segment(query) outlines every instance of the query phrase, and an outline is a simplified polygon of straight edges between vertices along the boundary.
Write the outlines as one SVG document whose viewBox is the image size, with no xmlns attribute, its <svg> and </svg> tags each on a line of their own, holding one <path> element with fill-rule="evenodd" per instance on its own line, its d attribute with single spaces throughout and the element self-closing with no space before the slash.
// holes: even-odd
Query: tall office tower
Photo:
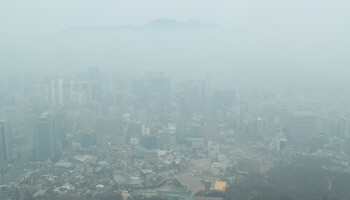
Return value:
<svg viewBox="0 0 350 200">
<path fill-rule="evenodd" d="M 142 127 L 140 123 L 141 122 L 133 122 L 129 124 L 129 128 L 128 133 L 129 131 L 129 137 L 132 138 L 138 138 L 142 136 Z"/>
<path fill-rule="evenodd" d="M 128 81 L 127 74 L 124 72 L 116 72 L 118 73 L 114 73 L 112 74 L 112 78 L 113 88 L 114 88 L 118 90 L 123 91 L 123 92 L 127 90 L 129 86 Z"/>
<path fill-rule="evenodd" d="M 179 101 L 178 105 L 179 109 L 179 118 L 182 119 L 186 119 L 188 116 L 186 108 L 187 108 L 186 103 L 186 95 L 183 93 L 179 93 L 178 96 Z"/>
<path fill-rule="evenodd" d="M 236 97 L 236 91 L 233 89 L 227 89 L 229 90 L 225 90 L 224 93 L 224 97 L 223 102 L 224 100 L 224 105 L 226 108 L 233 107 L 231 106 L 235 105 Z"/>
<path fill-rule="evenodd" d="M 297 143 L 301 144 L 310 143 L 312 137 L 316 135 L 317 134 L 316 129 L 316 117 L 311 113 L 313 112 L 301 111 L 295 111 L 295 112 L 292 117 L 291 126 L 291 131 L 289 136 L 292 143 Z"/>
<path fill-rule="evenodd" d="M 212 101 L 215 102 L 222 102 L 224 98 L 224 94 L 222 90 L 217 89 L 213 89 L 212 94 Z"/>
<path fill-rule="evenodd" d="M 191 136 L 195 138 L 202 138 L 203 136 L 203 131 L 201 126 L 197 124 L 192 124 L 191 127 Z"/>
<path fill-rule="evenodd" d="M 187 132 L 187 121 L 183 119 L 179 119 L 177 123 L 177 137 L 178 143 L 183 144 L 187 143 L 186 142 Z"/>
<path fill-rule="evenodd" d="M 211 106 L 212 112 L 219 111 L 217 110 L 222 110 L 223 108 L 223 101 L 224 95 L 222 90 L 214 89 L 212 92 L 212 99 Z"/>
<path fill-rule="evenodd" d="M 122 120 L 117 118 L 111 117 L 106 117 L 98 119 L 97 124 L 97 134 L 101 134 L 99 133 L 106 134 L 121 135 L 123 134 L 122 129 Z"/>
<path fill-rule="evenodd" d="M 63 106 L 67 106 L 71 96 L 72 90 L 72 82 L 66 82 L 62 79 L 60 79 L 56 81 L 51 81 L 51 103 L 56 104 Z"/>
<path fill-rule="evenodd" d="M 125 143 L 125 135 L 123 134 L 122 125 L 122 120 L 114 117 L 105 117 L 97 120 L 96 134 L 97 140 L 97 144 L 104 147 L 109 144 L 114 145 L 120 145 Z"/>
<path fill-rule="evenodd" d="M 60 143 L 65 144 L 66 140 L 67 117 L 66 114 L 62 108 L 63 107 L 57 106 L 51 106 L 48 110 L 49 113 L 53 113 L 51 114 L 54 115 L 55 119 L 54 121 L 55 123 L 55 127 L 58 138 L 60 142 Z M 58 149 L 57 151 L 61 151 L 62 150 Z M 60 146 L 58 147 L 61 148 Z"/>
<path fill-rule="evenodd" d="M 132 83 L 132 94 L 138 97 L 139 97 L 140 102 L 139 103 L 139 107 L 142 108 L 146 107 L 147 103 L 146 97 L 147 95 L 146 87 L 143 80 L 139 79 L 138 80 L 134 80 Z"/>
<path fill-rule="evenodd" d="M 187 113 L 184 115 L 188 118 L 192 118 L 193 113 L 198 112 L 200 111 L 201 97 L 201 84 L 196 81 L 183 81 L 178 84 L 178 88 L 179 92 L 178 94 L 178 98 L 180 98 L 180 105 L 180 107 L 182 103 L 184 106 L 183 110 Z M 185 98 L 185 101 L 184 105 L 182 102 Z"/>
<path fill-rule="evenodd" d="M 12 150 L 12 145 L 11 147 L 12 141 L 11 127 L 8 119 L 0 119 L 0 166 L 5 164 L 7 163 L 11 160 Z"/>
<path fill-rule="evenodd" d="M 0 94 L 0 108 L 7 107 L 12 107 L 16 106 L 15 96 L 11 96 L 13 95 L 9 96 Z"/>
<path fill-rule="evenodd" d="M 112 92 L 113 96 L 113 105 L 118 106 L 123 106 L 124 102 L 124 93 L 120 91 L 114 91 Z"/>
<path fill-rule="evenodd" d="M 72 92 L 71 95 L 70 104 L 69 102 L 70 107 L 69 105 L 70 110 L 78 110 L 82 108 L 83 106 L 87 105 L 88 99 L 88 98 L 85 92 Z"/>
<path fill-rule="evenodd" d="M 169 144 L 170 142 L 170 135 L 169 130 L 159 130 L 156 137 L 157 148 L 161 148 L 165 145 L 163 144 Z"/>
<path fill-rule="evenodd" d="M 337 120 L 333 120 L 331 125 L 331 129 L 332 135 L 338 138 L 342 138 L 346 139 L 345 138 L 344 134 L 340 134 L 340 129 L 341 125 Z"/>
<path fill-rule="evenodd" d="M 206 103 L 206 84 L 205 80 L 199 80 L 196 82 L 200 83 L 200 101 L 201 107 L 204 107 Z"/>
<path fill-rule="evenodd" d="M 196 84 L 190 84 L 186 90 L 186 105 L 187 105 L 186 109 L 188 113 L 189 117 L 192 117 L 193 113 L 198 112 L 199 112 L 200 108 L 200 100 L 201 92 L 200 85 Z"/>
<path fill-rule="evenodd" d="M 247 119 L 249 120 L 244 120 L 243 123 L 243 129 L 244 133 L 248 139 L 253 141 L 257 139 L 257 120 L 251 119 Z"/>
<path fill-rule="evenodd" d="M 78 88 L 73 90 L 76 91 L 85 92 L 85 93 L 87 96 L 87 101 L 90 102 L 92 101 L 92 86 L 91 82 L 87 81 L 80 81 L 76 84 L 78 84 Z"/>
<path fill-rule="evenodd" d="M 89 105 L 88 103 L 89 111 L 92 112 L 93 117 L 96 118 L 100 118 L 102 115 L 102 107 L 101 103 L 95 102 L 91 102 Z"/>
<path fill-rule="evenodd" d="M 145 89 L 144 81 L 141 79 L 137 79 L 139 80 L 134 80 L 132 83 L 132 94 L 133 94 L 142 98 L 144 97 Z"/>
<path fill-rule="evenodd" d="M 102 102 L 103 93 L 102 84 L 98 83 L 93 83 L 91 86 L 91 97 L 92 101 L 98 102 Z"/>
<path fill-rule="evenodd" d="M 324 143 L 324 139 L 321 137 L 315 136 L 311 138 L 310 143 L 310 153 L 314 153 L 315 152 L 319 149 L 322 149 L 323 151 Z"/>
<path fill-rule="evenodd" d="M 343 116 L 340 121 L 340 127 L 339 127 L 340 135 L 341 137 L 339 138 L 343 138 L 346 139 L 350 137 L 350 119 L 347 119 L 349 118 Z"/>
<path fill-rule="evenodd" d="M 286 149 L 287 147 L 287 141 L 283 132 L 279 132 L 278 135 L 277 133 L 274 139 L 276 141 L 274 141 L 275 143 L 276 151 L 282 151 Z"/>
<path fill-rule="evenodd" d="M 97 142 L 96 141 L 96 133 L 91 129 L 85 129 L 87 130 L 83 130 L 78 133 L 79 134 L 79 138 L 81 143 L 81 147 L 84 148 L 89 148 L 91 146 L 95 146 Z"/>
<path fill-rule="evenodd" d="M 170 82 L 169 78 L 159 76 L 155 76 L 150 78 L 150 85 L 149 92 L 154 93 L 160 93 L 162 98 L 162 103 L 166 105 L 170 103 Z"/>
<path fill-rule="evenodd" d="M 45 103 L 50 102 L 50 95 L 51 95 L 49 91 L 50 91 L 49 87 L 45 85 L 30 85 L 28 93 L 29 96 L 31 96 L 31 98 L 41 103 Z"/>
<path fill-rule="evenodd" d="M 20 121 L 20 116 L 18 111 L 16 107 L 5 107 L 1 109 L 2 111 L 2 117 L 5 119 L 9 119 L 10 125 L 11 123 L 11 128 L 12 128 L 16 129 L 15 128 L 19 127 Z"/>
<path fill-rule="evenodd" d="M 5 78 L 4 73 L 1 72 L 3 70 L 0 69 L 0 85 L 4 86 L 8 85 L 6 83 L 6 76 Z M 1 87 L 0 89 L 0 93 L 4 92 L 6 89 L 6 87 Z"/>
<path fill-rule="evenodd" d="M 220 110 L 225 112 L 226 110 L 234 105 L 235 105 L 236 99 L 236 93 L 234 89 L 228 89 L 224 90 L 214 89 L 212 93 L 212 111 L 215 111 Z"/>
<path fill-rule="evenodd" d="M 64 141 L 65 136 L 65 132 L 63 115 L 60 107 L 52 106 L 42 114 L 37 121 L 35 125 L 34 140 L 35 154 L 37 160 L 45 160 L 49 158 L 51 159 L 55 157 L 59 153 L 61 152 L 61 143 L 63 139 Z"/>
<path fill-rule="evenodd" d="M 211 140 L 215 141 L 220 140 L 220 128 L 218 124 L 216 123 L 210 122 L 204 125 L 204 130 L 203 139 L 206 141 Z"/>
<path fill-rule="evenodd" d="M 264 130 L 264 120 L 260 118 L 257 118 L 256 123 L 256 135 L 262 135 Z"/>
<path fill-rule="evenodd" d="M 350 155 L 350 137 L 349 137 L 345 139 L 345 146 L 344 153 L 347 153 L 345 154 Z"/>
<path fill-rule="evenodd" d="M 86 81 L 81 81 L 77 82 L 71 81 L 64 81 L 63 79 L 59 79 L 56 81 L 51 81 L 50 90 L 51 92 L 50 97 L 51 103 L 60 105 L 65 107 L 69 106 L 72 99 L 72 95 L 76 97 L 76 93 L 81 93 L 79 94 L 85 93 L 86 98 L 86 102 L 88 102 L 92 101 L 93 91 L 92 85 L 90 82 Z"/>
<path fill-rule="evenodd" d="M 287 147 L 287 140 L 285 139 L 278 139 L 276 145 L 276 150 L 278 151 L 282 151 L 286 149 Z"/>
<path fill-rule="evenodd" d="M 51 96 L 50 94 L 50 99 L 52 104 L 59 104 L 59 91 L 58 93 L 59 89 L 58 89 L 59 87 L 57 81 L 51 81 L 50 88 Z"/>
</svg>

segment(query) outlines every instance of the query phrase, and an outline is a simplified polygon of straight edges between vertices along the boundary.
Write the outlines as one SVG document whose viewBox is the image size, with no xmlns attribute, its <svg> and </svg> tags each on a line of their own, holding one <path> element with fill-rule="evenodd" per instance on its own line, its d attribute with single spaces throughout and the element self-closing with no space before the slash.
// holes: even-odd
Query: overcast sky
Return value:
<svg viewBox="0 0 350 200">
<path fill-rule="evenodd" d="M 227 69 L 232 66 L 254 67 L 277 70 L 283 68 L 293 71 L 295 67 L 313 72 L 325 71 L 343 74 L 349 73 L 350 60 L 349 56 L 350 34 L 350 1 L 308 0 L 279 1 L 261 0 L 238 1 L 230 0 L 221 1 L 197 0 L 175 0 L 171 1 L 161 0 L 130 0 L 124 1 L 118 0 L 83 0 L 79 1 L 69 0 L 50 1 L 44 0 L 29 1 L 19 0 L 2 0 L 0 8 L 0 29 L 1 33 L 0 42 L 0 65 L 4 68 L 16 69 L 24 65 L 40 69 L 48 67 L 67 69 L 77 68 L 81 69 L 91 65 L 106 66 L 112 67 L 117 63 L 124 66 L 135 61 L 134 65 L 161 66 L 180 66 L 187 67 L 196 65 L 217 68 Z M 222 35 L 201 35 L 193 40 L 186 38 L 168 47 L 154 45 L 152 51 L 146 48 L 149 44 L 142 41 L 134 42 L 139 36 L 130 39 L 130 44 L 125 41 L 104 41 L 105 46 L 95 43 L 79 41 L 80 49 L 61 39 L 54 42 L 50 38 L 70 27 L 101 27 L 127 25 L 138 26 L 146 24 L 153 20 L 165 18 L 172 19 L 181 22 L 193 19 L 201 21 L 203 24 L 216 25 L 226 33 Z M 162 44 L 174 39 L 170 37 L 163 39 Z M 117 52 L 108 57 L 111 52 Z M 176 48 L 176 44 L 183 45 Z"/>
</svg>

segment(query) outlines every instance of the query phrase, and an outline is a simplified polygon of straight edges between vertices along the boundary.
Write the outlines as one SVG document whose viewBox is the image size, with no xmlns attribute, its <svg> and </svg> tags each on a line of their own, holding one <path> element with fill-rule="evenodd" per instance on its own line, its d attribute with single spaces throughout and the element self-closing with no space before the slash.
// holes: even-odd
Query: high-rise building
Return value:
<svg viewBox="0 0 350 200">
<path fill-rule="evenodd" d="M 113 88 L 117 90 L 125 92 L 123 91 L 125 91 L 129 88 L 128 77 L 127 79 L 128 74 L 124 72 L 115 72 L 113 73 L 112 74 L 112 80 Z"/>
<path fill-rule="evenodd" d="M 235 106 L 236 98 L 236 93 L 234 89 L 230 89 L 224 90 L 214 89 L 212 93 L 212 111 L 223 110 L 221 111 L 226 111 L 228 108 L 233 106 L 234 104 Z"/>
<path fill-rule="evenodd" d="M 143 80 L 141 79 L 137 79 L 139 80 L 134 80 L 132 83 L 132 94 L 138 97 L 139 97 L 140 101 L 139 104 L 140 108 L 146 107 L 147 103 L 146 99 L 145 99 L 147 95 L 146 94 L 146 87 Z"/>
<path fill-rule="evenodd" d="M 226 108 L 231 107 L 234 105 L 235 105 L 236 97 L 236 91 L 233 89 L 227 89 L 229 90 L 225 90 L 224 93 L 224 105 Z"/>
<path fill-rule="evenodd" d="M 186 143 L 187 131 L 187 121 L 182 119 L 180 119 L 177 123 L 177 138 L 179 143 L 182 144 Z"/>
<path fill-rule="evenodd" d="M 199 80 L 196 82 L 200 83 L 200 99 L 201 107 L 204 107 L 206 103 L 206 84 L 205 80 Z"/>
<path fill-rule="evenodd" d="M 51 93 L 50 98 L 52 104 L 57 104 L 63 106 L 68 106 L 71 101 L 74 101 L 74 98 L 76 98 L 76 94 L 84 94 L 86 100 L 84 101 L 89 102 L 93 101 L 92 97 L 96 94 L 93 94 L 93 90 L 91 82 L 87 81 L 81 81 L 77 82 L 71 81 L 64 81 L 63 79 L 59 79 L 56 81 L 51 81 L 50 89 Z"/>
<path fill-rule="evenodd" d="M 113 102 L 115 106 L 123 106 L 124 102 L 124 93 L 120 91 L 113 91 Z"/>
<path fill-rule="evenodd" d="M 35 130 L 34 140 L 35 150 L 35 155 L 37 160 L 45 160 L 48 158 L 53 158 L 55 154 L 55 151 L 53 146 L 57 146 L 55 144 L 57 140 L 54 139 L 54 135 L 52 131 L 52 120 L 47 116 L 42 115 L 44 116 L 41 116 L 39 122 L 36 123 Z"/>
<path fill-rule="evenodd" d="M 263 133 L 264 127 L 264 123 L 263 119 L 259 118 L 257 118 L 256 123 L 256 135 L 262 135 Z"/>
<path fill-rule="evenodd" d="M 203 131 L 201 126 L 197 124 L 192 124 L 191 127 L 191 136 L 195 138 L 202 138 L 203 136 Z"/>
<path fill-rule="evenodd" d="M 143 98 L 144 96 L 145 88 L 144 81 L 141 79 L 137 79 L 139 80 L 134 80 L 132 83 L 132 93 L 135 95 Z"/>
<path fill-rule="evenodd" d="M 122 129 L 122 120 L 114 117 L 106 117 L 102 118 L 99 118 L 97 121 L 97 130 L 96 128 L 97 134 L 110 134 L 117 135 L 121 136 L 123 134 Z"/>
<path fill-rule="evenodd" d="M 301 111 L 295 111 L 295 112 L 292 117 L 291 127 L 291 131 L 289 137 L 291 138 L 289 138 L 292 143 L 297 143 L 301 144 L 310 143 L 312 137 L 316 135 L 317 134 L 316 129 L 316 118 L 311 112 Z"/>
<path fill-rule="evenodd" d="M 168 130 L 159 130 L 157 136 L 156 135 L 157 148 L 159 148 L 163 147 L 164 144 L 166 144 L 170 143 L 170 135 Z"/>
<path fill-rule="evenodd" d="M 187 117 L 187 118 L 191 118 L 193 114 L 200 111 L 201 103 L 201 85 L 199 82 L 195 81 L 183 81 L 178 84 L 178 89 L 179 91 L 177 97 L 178 95 L 179 103 L 179 112 L 180 118 Z"/>
<path fill-rule="evenodd" d="M 217 110 L 222 110 L 223 108 L 223 101 L 224 95 L 222 90 L 217 89 L 213 89 L 212 94 L 212 101 L 211 106 L 212 112 L 219 111 Z"/>
<path fill-rule="evenodd" d="M 12 139 L 11 128 L 9 121 L 10 120 L 4 119 L 0 119 L 0 165 L 2 165 L 8 163 L 11 159 L 12 152 L 11 139 Z"/>
<path fill-rule="evenodd" d="M 345 139 L 345 148 L 344 153 L 347 153 L 345 154 L 350 155 L 350 137 L 349 137 Z"/>
<path fill-rule="evenodd" d="M 84 148 L 89 148 L 91 146 L 95 146 L 97 142 L 96 139 L 96 133 L 91 129 L 86 129 L 88 130 L 83 130 L 79 133 L 80 135 L 81 143 L 81 147 Z"/>
<path fill-rule="evenodd" d="M 76 91 L 85 92 L 85 93 L 87 96 L 87 101 L 91 102 L 92 100 L 92 86 L 91 82 L 87 81 L 79 81 L 81 82 L 77 82 L 78 88 L 74 90 Z"/>
<path fill-rule="evenodd" d="M 204 124 L 204 131 L 203 138 L 205 141 L 212 140 L 217 141 L 215 140 L 220 140 L 220 127 L 217 123 L 211 122 Z"/>
<path fill-rule="evenodd" d="M 319 137 L 312 137 L 310 143 L 310 153 L 314 153 L 315 152 L 319 149 L 322 149 L 322 151 L 324 146 L 324 142 L 323 138 Z"/>
<path fill-rule="evenodd" d="M 20 116 L 17 108 L 15 107 L 5 107 L 1 109 L 2 111 L 2 117 L 6 119 L 9 119 L 9 121 L 11 125 L 12 128 L 15 128 L 19 127 L 20 121 Z"/>
<path fill-rule="evenodd" d="M 119 145 L 124 145 L 125 141 L 125 135 L 123 134 L 122 125 L 122 120 L 114 117 L 104 117 L 106 118 L 101 118 L 97 120 L 96 134 L 97 140 L 97 145 L 101 146 L 112 145 L 121 146 Z"/>
<path fill-rule="evenodd" d="M 279 138 L 277 137 L 275 141 L 276 149 L 276 151 L 279 151 L 277 152 L 285 150 L 287 147 L 287 141 L 286 139 L 281 137 Z"/>
<path fill-rule="evenodd" d="M 102 84 L 98 83 L 93 83 L 91 86 L 91 96 L 92 101 L 99 102 L 103 101 L 102 100 L 103 92 L 102 88 Z"/>
<path fill-rule="evenodd" d="M 150 89 L 149 87 L 151 93 L 160 93 L 160 94 L 162 98 L 162 103 L 165 104 L 169 104 L 170 100 L 170 82 L 169 78 L 158 76 L 154 76 L 150 78 Z"/>
<path fill-rule="evenodd" d="M 55 157 L 59 153 L 61 152 L 61 144 L 65 137 L 64 120 L 61 112 L 61 108 L 59 107 L 52 106 L 41 115 L 37 121 L 35 125 L 34 139 L 35 155 L 37 160 L 45 160 L 49 158 L 51 159 Z"/>
<path fill-rule="evenodd" d="M 339 129 L 340 135 L 339 133 L 339 138 L 345 138 L 345 139 L 350 137 L 350 119 L 347 119 L 349 118 L 343 116 L 340 121 Z M 333 129 L 332 130 L 333 132 Z"/>
<path fill-rule="evenodd" d="M 32 98 L 42 103 L 46 103 L 49 102 L 50 98 L 50 87 L 46 85 L 30 85 L 28 93 L 29 93 L 28 95 Z"/>
<path fill-rule="evenodd" d="M 179 101 L 178 105 L 179 109 L 179 116 L 182 120 L 183 119 L 187 118 L 188 114 L 187 116 L 186 101 L 186 95 L 183 93 L 179 93 L 178 96 Z"/>
<path fill-rule="evenodd" d="M 128 133 L 129 131 L 129 137 L 132 138 L 140 138 L 142 135 L 142 127 L 140 123 L 138 122 L 133 122 L 129 124 L 129 128 Z"/>
<path fill-rule="evenodd" d="M 87 104 L 88 101 L 87 96 L 85 92 L 72 92 L 71 94 L 70 105 L 70 107 L 69 105 L 70 110 L 78 110 L 80 109 Z"/>
</svg>

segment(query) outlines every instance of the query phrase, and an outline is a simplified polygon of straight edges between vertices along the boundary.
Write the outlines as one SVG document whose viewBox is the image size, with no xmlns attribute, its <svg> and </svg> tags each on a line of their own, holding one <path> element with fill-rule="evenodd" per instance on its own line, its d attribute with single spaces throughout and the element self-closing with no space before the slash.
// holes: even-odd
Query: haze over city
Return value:
<svg viewBox="0 0 350 200">
<path fill-rule="evenodd" d="M 111 1 L 74 0 L 50 1 L 14 1 L 2 0 L 0 9 L 0 199 L 28 200 L 43 199 L 194 200 L 335 200 L 350 199 L 350 156 L 350 49 L 350 2 L 317 0 L 303 1 L 203 1 L 198 0 L 158 1 Z"/>
</svg>

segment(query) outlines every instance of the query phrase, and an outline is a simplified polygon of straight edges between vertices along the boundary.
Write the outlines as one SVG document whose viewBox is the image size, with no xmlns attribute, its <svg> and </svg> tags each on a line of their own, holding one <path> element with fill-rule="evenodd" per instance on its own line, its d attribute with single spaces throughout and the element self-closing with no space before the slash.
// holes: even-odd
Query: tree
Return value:
<svg viewBox="0 0 350 200">
<path fill-rule="evenodd" d="M 16 189 L 16 192 L 12 198 L 12 200 L 21 200 L 21 196 L 18 189 Z"/>
</svg>

